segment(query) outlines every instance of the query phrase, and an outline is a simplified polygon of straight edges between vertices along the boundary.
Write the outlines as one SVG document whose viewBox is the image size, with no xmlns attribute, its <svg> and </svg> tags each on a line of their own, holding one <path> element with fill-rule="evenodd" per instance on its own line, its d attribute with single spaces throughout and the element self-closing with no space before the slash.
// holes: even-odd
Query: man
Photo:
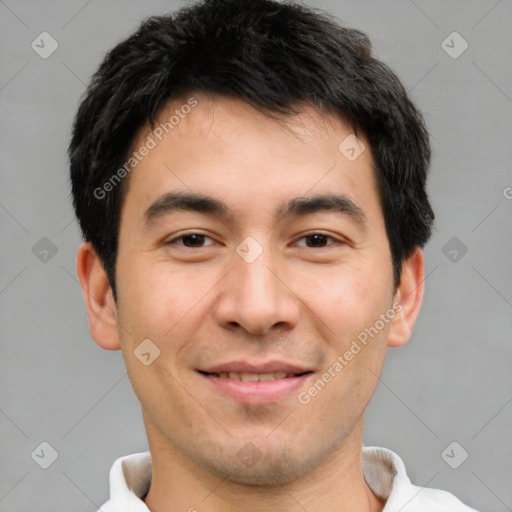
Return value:
<svg viewBox="0 0 512 512">
<path fill-rule="evenodd" d="M 132 386 L 140 402 L 150 451 L 117 459 L 111 471 L 111 495 L 102 512 L 153 511 L 386 511 L 472 511 L 448 492 L 412 486 L 399 456 L 386 449 L 362 446 L 365 410 L 376 388 L 387 348 L 401 346 L 409 339 L 422 302 L 424 273 L 423 247 L 429 238 L 434 216 L 424 187 L 431 153 L 424 122 L 395 75 L 372 55 L 368 38 L 358 31 L 339 27 L 327 16 L 294 4 L 281 4 L 268 0 L 205 0 L 171 15 L 147 19 L 137 32 L 110 51 L 90 84 L 76 117 L 70 151 L 74 205 L 85 240 L 78 252 L 77 270 L 84 294 L 92 337 L 105 350 L 121 349 Z"/>
</svg>

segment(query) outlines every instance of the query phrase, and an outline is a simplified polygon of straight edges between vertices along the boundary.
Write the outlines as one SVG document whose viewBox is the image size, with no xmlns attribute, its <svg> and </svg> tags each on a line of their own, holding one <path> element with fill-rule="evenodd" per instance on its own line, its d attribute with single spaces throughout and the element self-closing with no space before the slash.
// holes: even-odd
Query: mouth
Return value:
<svg viewBox="0 0 512 512">
<path fill-rule="evenodd" d="M 204 375 L 215 377 L 222 379 L 231 379 L 246 382 L 261 382 L 277 380 L 298 377 L 311 373 L 311 371 L 307 371 L 302 373 L 290 373 L 282 372 L 260 373 L 234 372 L 208 372 L 198 371 Z"/>
<path fill-rule="evenodd" d="M 241 365 L 231 365 L 231 369 L 226 367 L 204 370 L 198 370 L 198 374 L 204 379 L 214 393 L 223 395 L 240 403 L 256 405 L 276 403 L 288 397 L 302 387 L 314 372 L 309 370 L 283 365 L 272 364 L 265 367 L 255 368 L 245 363 Z"/>
</svg>

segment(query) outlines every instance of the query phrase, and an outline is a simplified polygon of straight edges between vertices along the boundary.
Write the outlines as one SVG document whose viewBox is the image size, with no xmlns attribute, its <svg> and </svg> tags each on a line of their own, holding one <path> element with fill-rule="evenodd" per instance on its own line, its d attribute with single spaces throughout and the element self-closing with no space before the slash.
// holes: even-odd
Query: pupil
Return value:
<svg viewBox="0 0 512 512">
<path fill-rule="evenodd" d="M 317 234 L 313 235 L 310 235 L 309 239 L 313 242 L 312 245 L 314 246 L 323 245 L 323 242 L 325 242 L 325 235 Z M 318 242 L 320 243 L 315 243 Z"/>
<path fill-rule="evenodd" d="M 190 235 L 188 235 L 183 238 L 183 241 L 186 246 L 194 246 L 201 245 L 201 244 L 204 240 L 204 235 L 194 234 Z M 187 239 L 188 241 L 192 240 L 192 244 L 187 243 Z"/>
</svg>

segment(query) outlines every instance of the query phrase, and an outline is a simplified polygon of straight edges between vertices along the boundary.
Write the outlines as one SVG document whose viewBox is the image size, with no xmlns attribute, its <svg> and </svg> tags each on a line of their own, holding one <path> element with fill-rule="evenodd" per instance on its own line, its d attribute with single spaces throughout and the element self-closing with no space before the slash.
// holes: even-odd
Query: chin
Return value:
<svg viewBox="0 0 512 512">
<path fill-rule="evenodd" d="M 245 486 L 268 488 L 284 485 L 294 481 L 309 473 L 312 469 L 321 463 L 324 458 L 321 454 L 314 456 L 306 453 L 295 446 L 292 452 L 282 445 L 276 452 L 275 447 L 269 448 L 264 452 L 256 449 L 249 441 L 241 450 L 233 450 L 223 449 L 210 459 L 198 461 L 201 466 L 209 468 L 211 472 L 228 481 Z M 228 456 L 229 452 L 234 455 Z"/>
<path fill-rule="evenodd" d="M 263 463 L 259 468 L 246 469 L 238 468 L 230 475 L 226 477 L 231 482 L 248 487 L 273 488 L 290 483 L 298 479 L 308 473 L 308 469 L 296 464 L 288 464 L 279 468 L 275 467 L 269 467 Z"/>
</svg>

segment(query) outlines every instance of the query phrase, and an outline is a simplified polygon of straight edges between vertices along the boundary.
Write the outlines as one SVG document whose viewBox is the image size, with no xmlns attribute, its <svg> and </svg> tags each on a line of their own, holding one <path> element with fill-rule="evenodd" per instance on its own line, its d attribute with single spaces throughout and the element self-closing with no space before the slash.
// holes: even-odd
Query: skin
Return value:
<svg viewBox="0 0 512 512">
<path fill-rule="evenodd" d="M 392 261 L 368 143 L 364 152 L 351 163 L 337 147 L 353 131 L 342 120 L 304 105 L 300 114 L 281 122 L 263 115 L 241 100 L 193 94 L 198 104 L 131 172 L 122 209 L 116 276 L 118 300 L 116 305 L 100 260 L 90 243 L 83 243 L 78 252 L 77 271 L 83 289 L 92 337 L 102 348 L 122 351 L 131 382 L 141 405 L 153 463 L 152 485 L 145 501 L 151 511 L 197 510 L 201 512 L 322 510 L 327 511 L 381 511 L 385 502 L 373 494 L 363 478 L 361 455 L 365 410 L 375 390 L 387 348 L 401 346 L 409 339 L 422 302 L 424 271 L 423 252 L 419 247 L 404 263 L 400 286 L 393 287 Z M 275 359 L 315 370 L 303 387 L 273 404 L 242 403 L 217 391 L 196 369 L 239 359 L 259 363 Z M 172 190 L 207 194 L 225 202 L 233 214 L 229 220 L 190 211 L 173 212 L 146 226 L 143 213 L 162 194 Z M 345 194 L 361 208 L 367 220 L 364 227 L 346 213 L 323 211 L 276 221 L 275 208 L 287 199 L 326 192 Z M 393 302 L 402 305 L 391 321 L 306 405 L 299 402 L 297 394 L 308 389 L 349 347 L 358 334 L 374 324 L 381 314 L 393 309 Z M 133 352 L 147 337 L 160 349 L 160 356 L 145 367 Z M 250 235 L 264 251 L 250 264 L 236 253 L 237 246 Z M 262 458 L 249 467 L 236 455 L 250 441 Z M 186 99 L 167 104 L 158 123 L 185 103 Z M 132 147 L 141 147 L 150 132 L 147 125 L 139 133 Z M 194 243 L 178 237 L 194 232 L 208 237 Z M 307 236 L 317 232 L 328 236 L 316 247 Z"/>
</svg>

